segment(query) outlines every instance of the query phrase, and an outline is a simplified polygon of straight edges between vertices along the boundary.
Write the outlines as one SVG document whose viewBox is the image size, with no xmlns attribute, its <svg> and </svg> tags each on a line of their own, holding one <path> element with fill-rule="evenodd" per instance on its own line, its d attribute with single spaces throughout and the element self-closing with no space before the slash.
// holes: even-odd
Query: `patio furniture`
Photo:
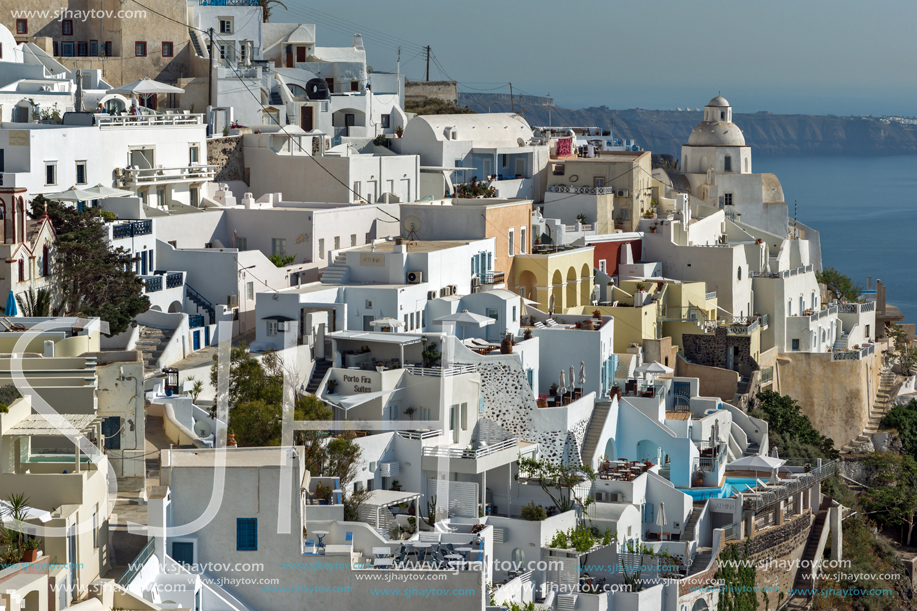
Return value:
<svg viewBox="0 0 917 611">
<path fill-rule="evenodd" d="M 373 561 L 373 567 L 378 569 L 385 568 L 389 568 L 393 566 L 394 562 L 393 558 L 375 558 Z"/>
<path fill-rule="evenodd" d="M 317 546 L 318 549 L 324 549 L 325 547 L 323 540 L 329 533 L 328 531 L 312 531 L 318 539 Z"/>
<path fill-rule="evenodd" d="M 304 542 L 304 553 L 315 554 L 315 541 L 312 539 L 306 539 Z"/>
<path fill-rule="evenodd" d="M 390 547 L 373 547 L 373 553 L 376 558 L 381 558 L 388 557 L 392 556 L 392 552 Z"/>
</svg>

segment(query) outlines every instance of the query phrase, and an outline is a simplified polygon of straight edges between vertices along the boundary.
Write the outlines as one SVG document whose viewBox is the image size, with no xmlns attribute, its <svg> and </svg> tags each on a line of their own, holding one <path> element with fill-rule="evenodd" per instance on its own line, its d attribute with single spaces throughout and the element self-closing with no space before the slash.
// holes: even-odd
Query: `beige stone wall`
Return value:
<svg viewBox="0 0 917 611">
<path fill-rule="evenodd" d="M 454 81 L 407 81 L 405 84 L 405 90 L 404 95 L 406 100 L 418 100 L 428 98 L 433 98 L 454 104 L 458 104 L 458 98 L 457 83 Z"/>
<path fill-rule="evenodd" d="M 865 359 L 856 361 L 832 361 L 832 354 L 792 353 L 783 353 L 776 358 L 775 379 L 776 390 L 782 394 L 789 395 L 800 403 L 803 413 L 809 417 L 813 425 L 823 434 L 833 439 L 835 448 L 841 448 L 861 433 L 865 427 L 877 392 L 881 370 L 881 358 L 876 353 Z"/>
<path fill-rule="evenodd" d="M 207 143 L 208 164 L 222 166 L 217 171 L 213 182 L 244 181 L 248 184 L 245 168 L 244 157 L 244 148 L 242 144 L 243 135 L 210 139 Z"/>
<path fill-rule="evenodd" d="M 717 397 L 731 404 L 733 403 L 738 386 L 739 374 L 735 371 L 686 362 L 679 354 L 677 361 L 676 376 L 683 377 L 695 377 L 699 379 L 699 395 L 709 397 Z"/>
<path fill-rule="evenodd" d="M 16 0 L 16 10 L 51 11 L 45 18 L 36 13 L 28 17 L 28 33 L 15 39 L 20 42 L 35 42 L 36 37 L 49 37 L 58 43 L 58 55 L 63 42 L 73 42 L 76 56 L 77 43 L 97 40 L 100 48 L 107 42 L 112 42 L 112 57 L 55 57 L 69 69 L 101 69 L 105 80 L 115 87 L 146 77 L 167 82 L 173 82 L 183 76 L 191 75 L 194 64 L 203 60 L 196 58 L 190 45 L 187 26 L 187 4 L 185 0 L 150 0 L 145 4 L 165 17 L 146 10 L 146 17 L 136 15 L 138 11 L 144 11 L 143 7 L 132 3 L 123 3 L 119 0 L 73 0 L 53 5 L 44 0 Z M 16 20 L 9 10 L 0 13 L 0 22 L 16 34 Z M 73 35 L 63 35 L 61 18 L 72 18 Z M 147 43 L 147 56 L 135 57 L 135 44 L 139 40 Z M 162 42 L 172 42 L 173 57 L 162 57 Z M 64 16 L 53 14 L 60 8 L 71 12 Z M 133 15 L 123 12 L 119 18 L 119 11 L 134 11 Z M 82 18 L 93 10 L 88 19 Z"/>
<path fill-rule="evenodd" d="M 813 520 L 812 512 L 806 512 L 779 526 L 769 528 L 753 535 L 750 540 L 749 551 L 749 560 L 759 566 L 765 566 L 769 568 L 757 570 L 755 584 L 758 589 L 758 609 L 762 611 L 767 608 L 773 609 L 777 607 L 780 592 L 784 592 L 784 600 L 793 587 L 797 572 L 797 563 L 803 556 Z M 765 593 L 770 600 L 765 604 Z"/>
</svg>

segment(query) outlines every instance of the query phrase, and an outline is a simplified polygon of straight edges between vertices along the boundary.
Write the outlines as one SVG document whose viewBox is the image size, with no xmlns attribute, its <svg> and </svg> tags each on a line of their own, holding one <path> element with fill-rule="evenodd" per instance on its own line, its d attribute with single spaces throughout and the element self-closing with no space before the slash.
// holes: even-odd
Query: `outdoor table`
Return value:
<svg viewBox="0 0 917 611">
<path fill-rule="evenodd" d="M 318 542 L 317 547 L 319 548 L 323 548 L 326 546 L 323 542 L 324 537 L 330 533 L 327 531 L 313 531 L 313 534 L 318 538 Z"/>
<path fill-rule="evenodd" d="M 392 555 L 391 548 L 389 547 L 373 547 L 373 554 L 378 558 L 383 558 Z"/>
</svg>

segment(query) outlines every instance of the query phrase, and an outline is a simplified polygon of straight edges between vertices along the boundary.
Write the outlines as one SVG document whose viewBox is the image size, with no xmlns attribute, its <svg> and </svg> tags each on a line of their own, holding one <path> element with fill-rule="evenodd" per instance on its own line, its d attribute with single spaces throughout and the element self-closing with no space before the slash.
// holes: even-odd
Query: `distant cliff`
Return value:
<svg viewBox="0 0 917 611">
<path fill-rule="evenodd" d="M 743 131 L 747 144 L 754 147 L 754 153 L 761 156 L 898 155 L 917 155 L 917 127 L 870 117 L 847 117 L 812 115 L 785 115 L 759 112 L 752 114 L 734 114 L 734 121 Z M 687 111 L 660 111 L 638 109 L 614 110 L 604 106 L 574 110 L 554 106 L 551 110 L 551 125 L 613 127 L 615 138 L 633 139 L 646 150 L 680 156 L 680 146 L 687 142 L 690 132 L 702 118 L 702 109 Z M 459 104 L 481 112 L 509 112 L 512 108 L 509 94 L 459 94 Z M 531 125 L 549 125 L 549 108 L 546 97 L 515 96 L 515 111 L 521 111 Z"/>
</svg>

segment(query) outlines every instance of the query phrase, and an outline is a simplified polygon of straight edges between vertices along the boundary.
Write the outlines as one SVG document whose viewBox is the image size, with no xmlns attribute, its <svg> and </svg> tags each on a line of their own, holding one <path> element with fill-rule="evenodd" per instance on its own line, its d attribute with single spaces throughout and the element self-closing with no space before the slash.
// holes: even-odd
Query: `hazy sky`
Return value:
<svg viewBox="0 0 917 611">
<path fill-rule="evenodd" d="M 853 115 L 917 115 L 912 102 L 917 98 L 917 27 L 917 4 L 912 0 L 739 0 L 731 2 L 700 0 L 466 0 L 456 3 L 439 0 L 336 0 L 332 2 L 284 1 L 290 9 L 275 8 L 271 20 L 315 23 L 318 46 L 349 45 L 355 32 L 363 33 L 369 64 L 379 71 L 395 71 L 397 47 L 402 46 L 402 69 L 411 79 L 423 79 L 425 64 L 420 47 L 429 44 L 447 75 L 460 82 L 460 90 L 494 89 L 512 80 L 515 89 L 537 95 L 551 93 L 558 105 L 576 108 L 588 106 L 660 109 L 701 107 L 720 90 L 737 111 Z M 431 65 L 431 79 L 446 78 L 435 64 Z"/>
</svg>

